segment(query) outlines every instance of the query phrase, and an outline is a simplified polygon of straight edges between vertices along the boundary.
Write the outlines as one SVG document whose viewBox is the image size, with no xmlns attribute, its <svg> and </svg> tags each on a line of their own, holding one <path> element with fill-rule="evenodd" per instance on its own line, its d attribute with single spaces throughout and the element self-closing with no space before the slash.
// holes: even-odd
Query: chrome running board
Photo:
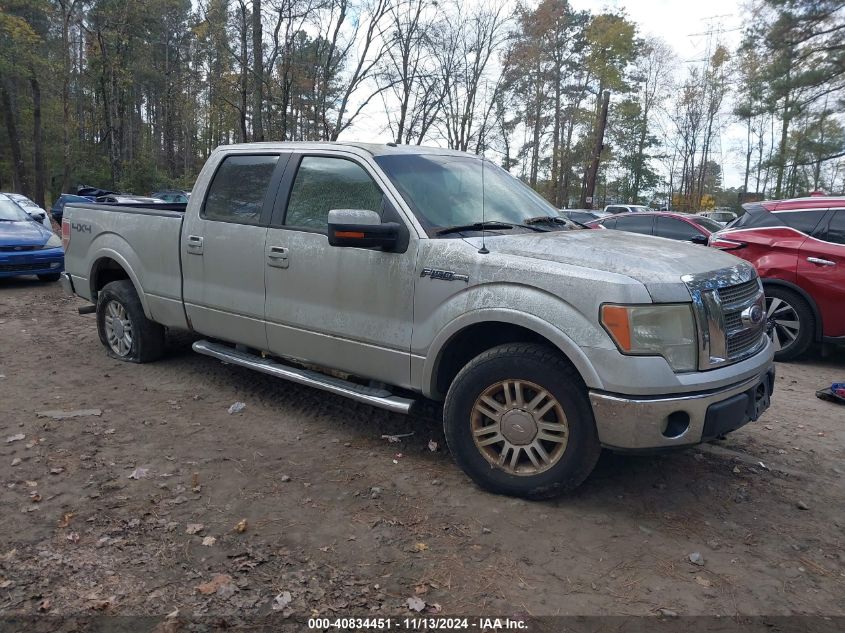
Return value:
<svg viewBox="0 0 845 633">
<path fill-rule="evenodd" d="M 368 387 L 318 372 L 286 365 L 276 361 L 241 351 L 225 345 L 205 340 L 193 342 L 192 348 L 195 352 L 216 358 L 222 361 L 244 367 L 296 383 L 330 392 L 360 402 L 399 413 L 407 414 L 416 400 L 397 396 L 386 390 Z"/>
</svg>

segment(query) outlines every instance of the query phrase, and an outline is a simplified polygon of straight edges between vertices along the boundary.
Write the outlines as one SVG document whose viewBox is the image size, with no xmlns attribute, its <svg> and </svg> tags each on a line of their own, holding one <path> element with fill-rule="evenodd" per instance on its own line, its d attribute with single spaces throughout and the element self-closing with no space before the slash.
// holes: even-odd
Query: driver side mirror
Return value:
<svg viewBox="0 0 845 633">
<path fill-rule="evenodd" d="M 689 241 L 696 244 L 703 245 L 708 245 L 708 237 L 702 234 L 698 234 L 691 237 Z"/>
<path fill-rule="evenodd" d="M 396 222 L 389 222 L 383 223 L 378 213 L 372 210 L 354 209 L 335 209 L 328 212 L 328 241 L 331 246 L 368 248 L 379 247 L 386 251 L 395 250 L 400 241 L 400 237 L 403 230 L 407 231 L 404 226 Z"/>
</svg>

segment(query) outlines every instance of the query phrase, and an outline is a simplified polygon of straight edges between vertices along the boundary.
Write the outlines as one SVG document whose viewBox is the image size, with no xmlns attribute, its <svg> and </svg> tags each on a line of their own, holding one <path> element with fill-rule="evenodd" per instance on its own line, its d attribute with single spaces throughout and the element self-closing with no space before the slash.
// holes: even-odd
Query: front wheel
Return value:
<svg viewBox="0 0 845 633">
<path fill-rule="evenodd" d="M 459 466 L 480 486 L 496 493 L 533 498 L 549 497 L 574 489 L 583 482 L 592 471 L 601 452 L 591 408 L 582 379 L 563 357 L 548 347 L 535 344 L 505 344 L 480 354 L 460 371 L 450 387 L 444 407 L 444 426 L 447 443 Z"/>
<path fill-rule="evenodd" d="M 814 316 L 812 310 L 806 301 L 797 293 L 791 290 L 776 286 L 765 287 L 766 304 L 767 328 L 775 350 L 775 361 L 788 361 L 804 353 L 812 343 L 815 324 Z"/>
<path fill-rule="evenodd" d="M 107 283 L 98 294 L 97 307 L 97 321 L 99 338 L 111 356 L 120 360 L 141 363 L 154 361 L 163 355 L 165 341 L 164 328 L 159 324 L 149 320 L 144 313 L 142 304 L 132 283 L 128 279 Z"/>
</svg>

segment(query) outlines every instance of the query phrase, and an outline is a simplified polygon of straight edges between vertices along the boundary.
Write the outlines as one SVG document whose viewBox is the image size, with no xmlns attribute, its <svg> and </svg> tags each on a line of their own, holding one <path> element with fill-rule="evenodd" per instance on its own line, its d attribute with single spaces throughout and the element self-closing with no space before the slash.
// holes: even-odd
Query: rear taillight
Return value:
<svg viewBox="0 0 845 633">
<path fill-rule="evenodd" d="M 722 250 L 734 250 L 742 248 L 746 246 L 746 243 L 716 236 L 711 236 L 709 246 Z"/>
<path fill-rule="evenodd" d="M 61 227 L 62 231 L 62 245 L 64 250 L 67 250 L 70 241 L 71 233 L 71 229 L 70 224 L 67 220 L 63 218 Z"/>
</svg>

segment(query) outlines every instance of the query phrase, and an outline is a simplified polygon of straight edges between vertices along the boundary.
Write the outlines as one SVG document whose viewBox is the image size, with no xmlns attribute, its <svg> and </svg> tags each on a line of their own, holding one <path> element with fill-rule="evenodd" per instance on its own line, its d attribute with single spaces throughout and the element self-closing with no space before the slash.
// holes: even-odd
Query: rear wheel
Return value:
<svg viewBox="0 0 845 633">
<path fill-rule="evenodd" d="M 45 282 L 54 282 L 60 280 L 60 273 L 51 273 L 47 274 L 41 274 L 37 275 L 38 279 Z"/>
<path fill-rule="evenodd" d="M 153 361 L 161 357 L 164 350 L 165 334 L 162 326 L 146 318 L 139 298 L 132 283 L 127 279 L 107 283 L 98 294 L 97 309 L 97 321 L 99 338 L 111 356 L 120 360 L 141 363 Z"/>
<path fill-rule="evenodd" d="M 444 407 L 444 425 L 447 442 L 459 466 L 479 485 L 495 493 L 534 498 L 548 497 L 574 489 L 590 474 L 599 456 L 600 448 L 592 412 L 583 382 L 577 372 L 554 350 L 538 344 L 506 344 L 480 354 L 460 371 L 450 387 Z"/>
<path fill-rule="evenodd" d="M 791 360 L 804 353 L 812 343 L 815 326 L 815 320 L 812 310 L 806 300 L 797 293 L 789 289 L 776 286 L 765 287 L 767 328 L 775 349 L 775 360 L 780 361 Z"/>
</svg>

